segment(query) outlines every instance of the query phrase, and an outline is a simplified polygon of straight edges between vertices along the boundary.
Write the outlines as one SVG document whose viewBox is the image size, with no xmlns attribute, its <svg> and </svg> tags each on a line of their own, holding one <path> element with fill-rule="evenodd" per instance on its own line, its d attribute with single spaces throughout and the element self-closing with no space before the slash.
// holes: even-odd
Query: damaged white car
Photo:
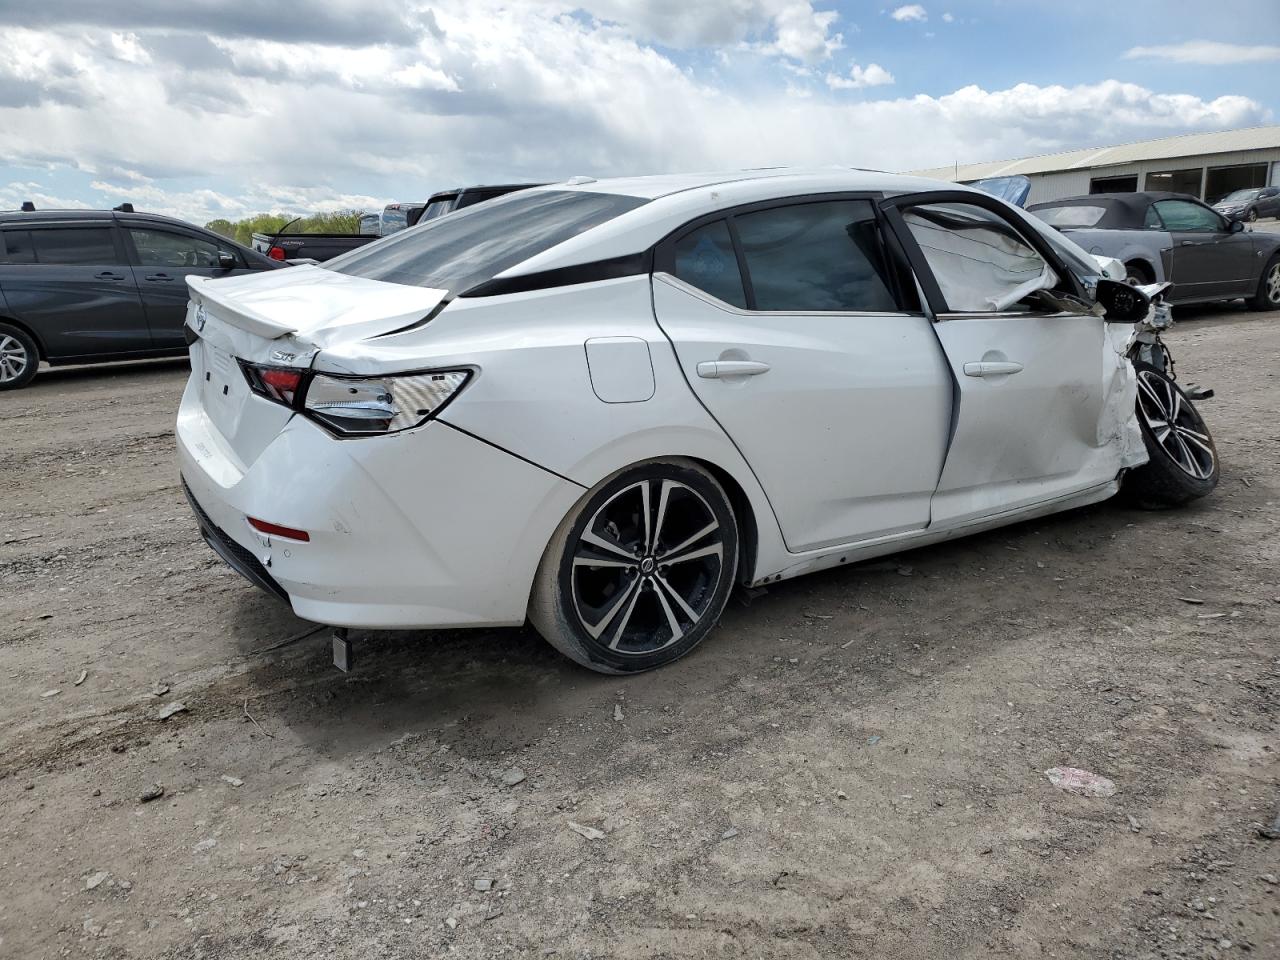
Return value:
<svg viewBox="0 0 1280 960">
<path fill-rule="evenodd" d="M 366 629 L 532 624 L 563 653 L 593 670 L 623 674 L 657 667 L 690 652 L 715 625 L 735 584 L 763 584 L 1102 500 L 1125 488 L 1146 505 L 1172 505 L 1211 491 L 1219 473 L 1213 443 L 1192 403 L 1160 365 L 1158 307 L 1140 290 L 1100 277 L 1100 265 L 1068 240 L 1000 200 L 967 188 L 876 172 L 776 171 L 571 182 L 525 190 L 395 235 L 327 263 L 243 278 L 190 280 L 191 374 L 177 422 L 181 472 L 205 539 L 231 566 L 314 622 Z"/>
</svg>

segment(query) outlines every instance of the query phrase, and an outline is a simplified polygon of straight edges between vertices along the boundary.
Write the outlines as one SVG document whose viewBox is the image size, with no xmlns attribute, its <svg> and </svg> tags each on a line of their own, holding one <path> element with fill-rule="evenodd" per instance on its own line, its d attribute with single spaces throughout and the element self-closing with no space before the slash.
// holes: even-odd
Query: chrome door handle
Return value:
<svg viewBox="0 0 1280 960">
<path fill-rule="evenodd" d="M 966 376 L 973 377 L 986 377 L 1015 374 L 1024 368 L 1020 363 L 1009 361 L 980 361 L 978 362 L 966 362 L 963 366 L 963 371 Z"/>
<path fill-rule="evenodd" d="M 715 379 L 738 376 L 754 376 L 768 372 L 771 368 L 767 363 L 747 360 L 700 361 L 695 368 L 700 378 Z"/>
</svg>

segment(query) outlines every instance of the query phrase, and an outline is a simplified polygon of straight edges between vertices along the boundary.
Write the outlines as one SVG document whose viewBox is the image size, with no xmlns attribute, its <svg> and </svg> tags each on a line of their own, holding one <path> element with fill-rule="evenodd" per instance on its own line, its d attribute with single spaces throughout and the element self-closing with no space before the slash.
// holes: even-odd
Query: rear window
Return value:
<svg viewBox="0 0 1280 960">
<path fill-rule="evenodd" d="M 1094 205 L 1072 205 L 1068 206 L 1037 208 L 1030 212 L 1043 221 L 1055 227 L 1078 227 L 1087 228 L 1096 226 L 1106 213 L 1106 207 Z"/>
<path fill-rule="evenodd" d="M 548 249 L 646 203 L 645 199 L 613 194 L 566 191 L 520 191 L 460 211 L 358 249 L 327 262 L 324 267 L 345 274 L 375 280 L 442 289 L 455 297 Z"/>
</svg>

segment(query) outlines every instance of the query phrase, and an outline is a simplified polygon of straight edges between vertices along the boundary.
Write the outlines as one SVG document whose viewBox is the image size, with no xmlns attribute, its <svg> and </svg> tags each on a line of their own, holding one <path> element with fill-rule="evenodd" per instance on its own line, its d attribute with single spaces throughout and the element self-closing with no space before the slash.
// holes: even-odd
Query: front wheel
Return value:
<svg viewBox="0 0 1280 960">
<path fill-rule="evenodd" d="M 1255 223 L 1258 219 L 1258 213 L 1256 208 L 1251 208 L 1248 213 L 1247 219 L 1251 223 Z"/>
<path fill-rule="evenodd" d="M 705 638 L 721 616 L 735 581 L 738 559 L 738 528 L 732 505 L 717 479 L 689 460 L 675 459 L 643 463 L 612 475 L 579 501 L 554 534 L 538 570 L 529 608 L 529 619 L 542 636 L 569 658 L 597 672 L 613 674 L 637 673 L 665 665 L 687 654 Z"/>
<path fill-rule="evenodd" d="M 1140 508 L 1155 509 L 1174 507 L 1207 495 L 1216 487 L 1220 475 L 1216 448 L 1208 429 L 1192 402 L 1172 380 L 1154 367 L 1142 361 L 1134 361 L 1138 384 L 1137 417 L 1149 457 L 1149 462 L 1125 475 L 1123 493 Z"/>
</svg>

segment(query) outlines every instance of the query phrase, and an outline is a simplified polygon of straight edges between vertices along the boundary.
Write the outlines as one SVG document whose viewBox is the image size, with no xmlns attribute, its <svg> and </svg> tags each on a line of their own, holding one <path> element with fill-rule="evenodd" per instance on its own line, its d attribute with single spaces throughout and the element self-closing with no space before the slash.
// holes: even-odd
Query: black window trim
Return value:
<svg viewBox="0 0 1280 960">
<path fill-rule="evenodd" d="M 1070 289 L 1070 293 L 1082 299 L 1087 299 L 1087 293 L 1074 273 L 1067 268 L 1052 248 L 1026 220 L 1020 212 L 992 196 L 978 192 L 943 190 L 901 194 L 882 201 L 881 205 L 893 231 L 903 248 L 928 302 L 934 319 L 1044 315 L 1037 313 L 1029 314 L 1018 311 L 957 311 L 949 309 L 938 283 L 927 260 L 902 216 L 901 209 L 907 207 L 944 203 L 956 203 L 976 206 L 1002 217 L 1014 226 L 1023 241 L 1038 253 Z"/>
<path fill-rule="evenodd" d="M 909 264 L 887 225 L 881 205 L 884 198 L 883 191 L 837 191 L 791 195 L 746 203 L 701 215 L 672 230 L 653 246 L 653 271 L 665 274 L 683 287 L 698 291 L 702 297 L 731 312 L 761 316 L 925 316 L 922 305 L 913 309 L 906 288 L 907 282 L 914 284 Z M 753 285 L 734 217 L 775 208 L 851 200 L 868 201 L 875 219 L 885 266 L 889 274 L 887 288 L 896 306 L 896 310 L 882 311 L 832 310 L 757 310 Z M 743 308 L 726 302 L 678 277 L 675 271 L 675 244 L 687 235 L 707 225 L 722 220 L 727 224 L 742 280 L 747 307 Z"/>
</svg>

